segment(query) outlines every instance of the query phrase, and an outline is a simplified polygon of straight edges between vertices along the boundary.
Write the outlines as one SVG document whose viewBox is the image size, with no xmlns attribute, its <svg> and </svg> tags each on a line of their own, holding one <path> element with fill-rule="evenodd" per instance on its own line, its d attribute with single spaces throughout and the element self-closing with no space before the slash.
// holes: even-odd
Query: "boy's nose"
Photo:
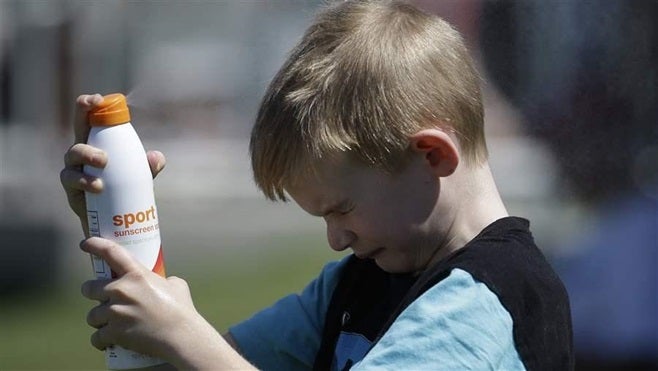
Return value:
<svg viewBox="0 0 658 371">
<path fill-rule="evenodd" d="M 327 236 L 328 242 L 331 248 L 336 251 L 342 251 L 350 247 L 354 243 L 356 239 L 356 235 L 352 231 L 342 228 L 333 227 L 327 224 Z"/>
</svg>

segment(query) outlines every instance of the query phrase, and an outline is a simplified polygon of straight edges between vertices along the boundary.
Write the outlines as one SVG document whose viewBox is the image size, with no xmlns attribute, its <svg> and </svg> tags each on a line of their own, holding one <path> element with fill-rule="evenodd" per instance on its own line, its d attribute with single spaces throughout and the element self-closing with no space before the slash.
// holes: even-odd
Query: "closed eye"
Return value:
<svg viewBox="0 0 658 371">
<path fill-rule="evenodd" d="M 348 204 L 345 209 L 339 210 L 338 213 L 340 215 L 345 215 L 351 212 L 355 209 L 356 205 L 354 204 Z"/>
<path fill-rule="evenodd" d="M 356 206 L 352 201 L 344 200 L 335 206 L 328 208 L 324 211 L 319 213 L 321 217 L 326 218 L 333 216 L 343 216 L 350 213 L 354 210 Z"/>
</svg>

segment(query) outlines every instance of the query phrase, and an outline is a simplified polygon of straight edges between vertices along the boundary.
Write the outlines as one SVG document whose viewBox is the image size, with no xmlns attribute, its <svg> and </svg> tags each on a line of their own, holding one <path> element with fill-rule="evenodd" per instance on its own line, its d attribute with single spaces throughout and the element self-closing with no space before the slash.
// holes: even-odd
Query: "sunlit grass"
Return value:
<svg viewBox="0 0 658 371">
<path fill-rule="evenodd" d="M 177 266 L 176 262 L 168 262 L 177 275 L 183 276 L 190 284 L 197 309 L 220 331 L 225 331 L 230 325 L 248 317 L 253 313 L 286 294 L 301 290 L 319 271 L 326 262 L 340 257 L 325 247 L 327 243 L 317 236 L 273 236 L 267 243 L 267 248 L 244 246 L 245 252 L 220 259 L 201 259 L 185 266 Z M 79 282 L 74 282 L 47 293 L 38 294 L 32 293 L 29 297 L 15 298 L 0 307 L 0 370 L 35 369 L 50 370 L 105 369 L 103 355 L 88 343 L 92 330 L 85 322 L 86 313 L 95 304 L 79 296 Z"/>
</svg>

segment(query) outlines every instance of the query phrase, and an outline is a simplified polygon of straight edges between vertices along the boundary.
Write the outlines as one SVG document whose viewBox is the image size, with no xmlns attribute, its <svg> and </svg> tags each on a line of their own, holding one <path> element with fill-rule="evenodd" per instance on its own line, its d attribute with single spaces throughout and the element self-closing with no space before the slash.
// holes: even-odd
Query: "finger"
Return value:
<svg viewBox="0 0 658 371">
<path fill-rule="evenodd" d="M 113 343 L 110 329 L 106 326 L 100 328 L 92 334 L 90 339 L 93 346 L 100 350 L 104 350 L 108 347 L 110 347 Z"/>
<path fill-rule="evenodd" d="M 153 177 L 155 178 L 159 172 L 163 170 L 166 164 L 166 159 L 163 153 L 159 151 L 154 151 L 147 152 L 147 157 L 148 161 Z"/>
<path fill-rule="evenodd" d="M 86 319 L 88 324 L 90 326 L 98 329 L 108 324 L 109 316 L 109 307 L 105 304 L 101 304 L 91 309 L 88 314 Z"/>
<path fill-rule="evenodd" d="M 134 259 L 126 249 L 110 240 L 96 237 L 92 237 L 82 242 L 81 247 L 82 250 L 95 255 L 106 261 L 111 268 L 117 275 L 122 276 L 129 272 L 136 272 L 146 269 Z"/>
<path fill-rule="evenodd" d="M 92 95 L 80 95 L 76 100 L 76 104 L 74 124 L 75 143 L 82 143 L 86 142 L 90 128 L 88 124 L 88 112 L 103 101 L 103 97 L 99 94 Z"/>
<path fill-rule="evenodd" d="M 76 195 L 83 191 L 95 193 L 100 193 L 103 188 L 103 183 L 101 178 L 85 174 L 80 171 L 66 168 L 60 172 L 60 179 L 61 183 L 68 195 Z"/>
<path fill-rule="evenodd" d="M 91 146 L 83 143 L 77 143 L 72 145 L 66 153 L 64 159 L 65 165 L 67 168 L 78 167 L 84 165 L 100 168 L 104 168 L 106 166 L 108 158 L 106 153 L 100 149 Z"/>
<path fill-rule="evenodd" d="M 106 289 L 107 285 L 113 281 L 108 280 L 99 279 L 97 280 L 90 280 L 83 283 L 81 287 L 81 292 L 83 296 L 91 300 L 95 300 L 105 302 L 109 300 L 109 295 Z"/>
<path fill-rule="evenodd" d="M 76 214 L 80 217 L 85 216 L 86 220 L 86 199 L 85 192 L 80 190 L 69 188 L 64 187 L 67 196 L 68 202 L 71 207 Z"/>
</svg>

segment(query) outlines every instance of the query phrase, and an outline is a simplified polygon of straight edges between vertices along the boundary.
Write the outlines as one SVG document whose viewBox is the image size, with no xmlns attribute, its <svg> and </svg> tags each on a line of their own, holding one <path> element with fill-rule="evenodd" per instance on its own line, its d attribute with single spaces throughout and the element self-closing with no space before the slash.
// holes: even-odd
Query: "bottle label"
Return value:
<svg viewBox="0 0 658 371">
<path fill-rule="evenodd" d="M 165 273 L 159 230 L 156 207 L 152 205 L 146 209 L 129 212 L 125 212 L 104 216 L 97 210 L 88 210 L 87 215 L 90 236 L 103 237 L 114 241 L 126 248 L 141 263 L 153 271 L 164 277 Z M 92 263 L 95 274 L 99 278 L 115 278 L 116 276 L 105 262 L 97 256 L 92 256 Z"/>
</svg>

